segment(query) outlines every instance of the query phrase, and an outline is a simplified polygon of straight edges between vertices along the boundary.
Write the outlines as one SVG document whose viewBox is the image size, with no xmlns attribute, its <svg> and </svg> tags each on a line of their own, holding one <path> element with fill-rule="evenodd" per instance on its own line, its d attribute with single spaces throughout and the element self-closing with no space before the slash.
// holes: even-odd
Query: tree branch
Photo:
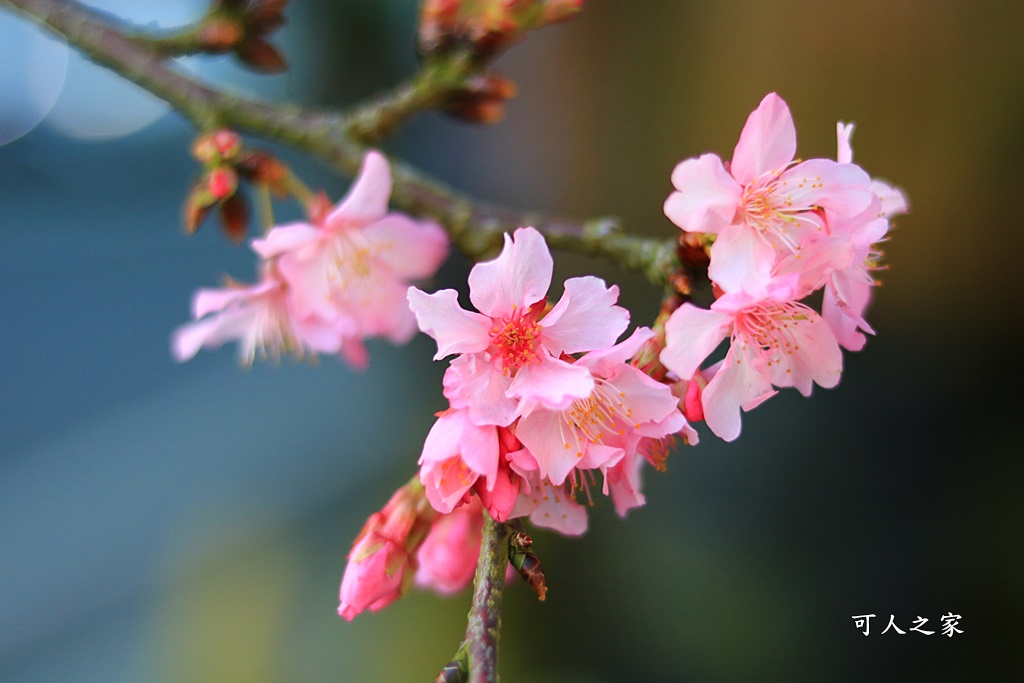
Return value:
<svg viewBox="0 0 1024 683">
<path fill-rule="evenodd" d="M 307 152 L 348 176 L 356 175 L 366 147 L 380 140 L 413 114 L 441 103 L 447 95 L 463 86 L 481 67 L 465 54 L 457 52 L 430 62 L 414 77 L 385 96 L 348 113 L 315 111 L 286 104 L 268 103 L 229 94 L 201 84 L 171 68 L 165 56 L 119 28 L 117 20 L 70 0 L 0 0 L 0 7 L 9 7 L 58 32 L 88 57 L 166 101 L 201 130 L 225 127 L 250 133 Z M 476 260 L 494 253 L 501 245 L 502 233 L 530 224 L 545 235 L 552 247 L 605 257 L 625 268 L 645 274 L 654 283 L 663 284 L 678 267 L 674 240 L 657 240 L 626 234 L 615 218 L 601 217 L 582 222 L 558 219 L 484 203 L 459 192 L 403 162 L 392 160 L 393 204 L 409 213 L 432 217 L 447 228 L 455 245 L 469 258 Z"/>
</svg>

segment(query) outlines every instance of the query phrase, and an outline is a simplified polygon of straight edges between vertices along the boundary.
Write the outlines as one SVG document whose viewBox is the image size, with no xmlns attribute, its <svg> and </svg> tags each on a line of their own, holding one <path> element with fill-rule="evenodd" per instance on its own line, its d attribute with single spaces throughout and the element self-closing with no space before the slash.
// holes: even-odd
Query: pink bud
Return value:
<svg viewBox="0 0 1024 683">
<path fill-rule="evenodd" d="M 398 489 L 382 510 L 370 516 L 354 543 L 340 587 L 338 614 L 349 621 L 366 609 L 379 610 L 404 594 L 411 584 L 416 570 L 415 554 L 429 530 L 435 514 L 426 501 L 422 484 L 415 478 L 406 485 Z"/>
<path fill-rule="evenodd" d="M 693 423 L 704 420 L 704 414 L 701 396 L 703 386 L 707 383 L 698 375 L 688 383 L 684 400 L 684 406 L 683 413 L 689 423 Z"/>
<path fill-rule="evenodd" d="M 209 191 L 216 199 L 222 200 L 234 194 L 238 185 L 238 178 L 236 173 L 231 167 L 217 167 L 210 171 L 206 177 L 206 184 Z"/>
<path fill-rule="evenodd" d="M 212 136 L 213 143 L 221 159 L 226 161 L 232 160 L 238 156 L 242 148 L 242 142 L 240 136 L 233 131 L 226 129 L 221 129 L 214 132 Z"/>
<path fill-rule="evenodd" d="M 467 587 L 474 575 L 479 555 L 484 519 L 482 507 L 474 497 L 469 503 L 456 508 L 452 513 L 438 516 L 417 555 L 419 567 L 415 576 L 416 586 L 432 589 L 442 594 L 454 594 Z"/>
<path fill-rule="evenodd" d="M 377 611 L 404 594 L 405 573 L 410 564 L 410 559 L 403 546 L 373 530 L 359 540 L 353 550 L 340 587 L 338 614 L 349 621 L 368 608 Z"/>
</svg>

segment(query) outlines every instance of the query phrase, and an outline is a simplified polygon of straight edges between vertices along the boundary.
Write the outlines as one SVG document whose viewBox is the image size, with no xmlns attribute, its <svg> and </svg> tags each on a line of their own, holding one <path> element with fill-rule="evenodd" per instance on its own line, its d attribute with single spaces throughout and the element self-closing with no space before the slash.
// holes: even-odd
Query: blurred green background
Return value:
<svg viewBox="0 0 1024 683">
<path fill-rule="evenodd" d="M 646 476 L 648 505 L 621 521 L 604 499 L 591 510 L 591 531 L 581 540 L 534 534 L 551 589 L 545 604 L 519 584 L 507 590 L 500 667 L 505 681 L 1019 681 L 1024 675 L 1024 548 L 1021 283 L 1024 227 L 1016 204 L 1024 191 L 1024 5 L 1016 2 L 589 1 L 578 20 L 535 33 L 496 64 L 521 88 L 501 125 L 481 129 L 429 113 L 410 122 L 385 148 L 488 201 L 573 215 L 618 214 L 636 232 L 669 236 L 677 231 L 660 212 L 675 162 L 711 150 L 728 159 L 747 115 L 768 91 L 777 91 L 793 109 L 801 157 L 835 156 L 835 121 L 856 121 L 855 162 L 905 189 L 912 204 L 885 246 L 887 270 L 870 318 L 878 333 L 847 365 L 840 387 L 805 399 L 786 391 L 745 417 L 741 439 L 724 445 L 704 430 L 702 445 L 672 454 L 667 473 Z M 329 357 L 315 367 L 287 362 L 239 371 L 232 347 L 176 366 L 167 353 L 168 332 L 186 319 L 192 289 L 254 274 L 252 253 L 226 244 L 211 223 L 190 239 L 180 231 L 180 203 L 197 169 L 187 152 L 193 131 L 180 118 L 72 56 L 64 85 L 27 43 L 42 33 L 0 11 L 0 131 L 0 325 L 0 680 L 7 682 L 430 681 L 461 639 L 469 595 L 444 600 L 423 592 L 348 624 L 335 615 L 337 587 L 350 543 L 364 521 L 412 473 L 433 412 L 444 407 L 438 364 L 425 337 L 401 349 L 373 343 L 370 370 L 357 374 Z M 294 67 L 286 77 L 252 77 L 223 58 L 187 62 L 206 79 L 319 107 L 343 107 L 388 87 L 414 70 L 414 0 L 295 1 L 279 39 Z M 556 255 L 556 279 L 595 271 L 618 284 L 637 324 L 651 322 L 658 296 L 642 279 L 582 258 Z M 93 4 L 138 21 L 185 22 L 202 2 L 98 2 Z M 921 615 L 936 632 L 947 612 L 961 615 L 959 636 L 881 633 L 891 614 L 904 631 Z M 284 152 L 309 181 L 340 197 L 349 181 Z M 454 257 L 434 284 L 463 288 L 469 264 Z M 32 113 L 17 105 L 57 98 L 53 111 L 31 132 Z M 867 638 L 854 627 L 853 615 L 876 614 Z"/>
</svg>

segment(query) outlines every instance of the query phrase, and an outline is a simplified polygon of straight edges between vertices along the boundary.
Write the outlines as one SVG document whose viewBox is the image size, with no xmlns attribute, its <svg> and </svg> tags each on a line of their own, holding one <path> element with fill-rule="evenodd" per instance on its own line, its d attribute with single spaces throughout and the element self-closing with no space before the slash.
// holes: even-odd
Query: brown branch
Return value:
<svg viewBox="0 0 1024 683">
<path fill-rule="evenodd" d="M 315 111 L 286 104 L 267 103 L 229 94 L 197 82 L 173 69 L 164 55 L 127 35 L 115 19 L 70 0 L 0 0 L 0 7 L 7 6 L 60 33 L 85 55 L 171 104 L 202 131 L 224 126 L 288 145 L 324 161 L 349 177 L 357 172 L 366 147 L 380 140 L 413 114 L 439 104 L 450 93 L 464 85 L 480 66 L 467 56 L 456 52 L 431 62 L 407 82 L 384 97 L 348 113 Z M 394 205 L 413 214 L 431 216 L 448 229 L 456 246 L 472 260 L 491 255 L 500 247 L 502 233 L 530 224 L 544 234 L 553 247 L 603 256 L 623 267 L 644 273 L 653 282 L 662 284 L 677 267 L 673 240 L 656 240 L 625 234 L 616 219 L 604 217 L 582 222 L 558 219 L 483 203 L 436 180 L 405 163 L 393 159 Z"/>
</svg>

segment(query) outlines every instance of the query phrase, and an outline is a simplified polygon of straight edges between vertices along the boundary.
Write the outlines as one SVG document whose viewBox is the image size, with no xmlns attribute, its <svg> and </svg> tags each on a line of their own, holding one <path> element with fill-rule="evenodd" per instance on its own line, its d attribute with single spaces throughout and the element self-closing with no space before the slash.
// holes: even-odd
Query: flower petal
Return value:
<svg viewBox="0 0 1024 683">
<path fill-rule="evenodd" d="M 776 93 L 768 93 L 756 110 L 750 114 L 734 150 L 730 170 L 734 178 L 742 185 L 746 185 L 764 173 L 780 169 L 786 165 L 794 158 L 796 150 L 796 131 L 788 106 Z"/>
<path fill-rule="evenodd" d="M 563 297 L 539 323 L 543 330 L 542 343 L 556 358 L 563 353 L 571 354 L 612 346 L 629 324 L 629 312 L 624 308 L 614 305 L 618 298 L 619 292 L 617 285 L 608 286 L 599 278 L 591 276 L 570 278 L 565 282 Z"/>
<path fill-rule="evenodd" d="M 507 316 L 515 310 L 527 307 L 544 299 L 550 286 L 553 268 L 553 260 L 542 235 L 533 228 L 519 228 L 512 236 L 504 235 L 504 248 L 496 259 L 475 265 L 469 274 L 470 300 L 478 311 L 494 318 Z"/>
<path fill-rule="evenodd" d="M 539 489 L 534 491 L 533 495 L 539 499 L 536 509 L 530 514 L 530 522 L 537 526 L 551 529 L 568 536 L 579 536 L 587 531 L 587 521 L 586 508 L 567 495 L 563 489 L 544 483 Z"/>
<path fill-rule="evenodd" d="M 427 294 L 414 287 L 410 287 L 407 294 L 410 307 L 422 331 L 434 338 L 438 345 L 438 350 L 433 359 L 438 360 L 455 353 L 472 353 L 484 351 L 490 343 L 489 332 L 491 320 L 481 314 L 464 310 L 458 303 L 458 293 L 454 290 L 449 289 Z"/>
<path fill-rule="evenodd" d="M 772 246 L 760 237 L 756 228 L 746 224 L 731 225 L 722 230 L 711 249 L 711 260 L 708 270 L 709 278 L 723 290 L 727 292 L 757 292 L 762 290 L 770 275 L 777 254 Z"/>
<path fill-rule="evenodd" d="M 842 354 L 831 328 L 816 314 L 809 311 L 806 320 L 792 321 L 788 323 L 787 330 L 792 337 L 794 348 L 783 356 L 783 361 L 775 363 L 770 367 L 772 384 L 781 387 L 796 387 L 805 397 L 810 395 L 813 383 L 826 388 L 834 387 L 839 381 L 842 369 Z"/>
<path fill-rule="evenodd" d="M 470 421 L 478 425 L 488 425 L 507 426 L 514 422 L 516 415 L 517 401 L 507 395 L 512 379 L 496 368 L 487 353 L 467 353 L 454 358 L 443 376 L 444 394 L 454 408 L 468 408 Z"/>
<path fill-rule="evenodd" d="M 435 222 L 414 220 L 402 214 L 392 213 L 362 229 L 362 234 L 369 244 L 376 260 L 404 278 L 420 279 L 432 276 L 446 258 L 449 246 L 448 234 Z"/>
<path fill-rule="evenodd" d="M 251 240 L 251 248 L 264 259 L 268 259 L 314 245 L 323 235 L 323 231 L 311 225 L 304 223 L 294 223 L 273 228 L 265 237 Z"/>
<path fill-rule="evenodd" d="M 742 189 L 726 170 L 720 158 L 713 154 L 705 154 L 696 159 L 688 159 L 677 164 L 672 173 L 672 182 L 677 191 L 670 194 L 664 204 L 664 212 L 671 221 L 685 231 L 692 232 L 716 233 L 723 227 L 731 223 L 739 206 Z"/>
<path fill-rule="evenodd" d="M 660 356 L 660 361 L 680 378 L 685 379 L 692 378 L 700 365 L 728 334 L 733 317 L 729 313 L 699 308 L 689 303 L 685 303 L 672 314 L 666 324 L 666 345 Z"/>
<path fill-rule="evenodd" d="M 508 390 L 508 396 L 520 399 L 520 413 L 538 404 L 552 410 L 560 410 L 566 408 L 576 399 L 586 397 L 593 391 L 594 385 L 593 377 L 587 368 L 549 357 L 541 356 L 539 362 L 524 366 L 519 369 Z"/>
<path fill-rule="evenodd" d="M 327 217 L 325 222 L 328 229 L 339 230 L 362 226 L 382 218 L 388 211 L 388 204 L 392 186 L 392 181 L 387 158 L 377 150 L 370 150 L 364 157 L 358 176 L 347 194 Z"/>
<path fill-rule="evenodd" d="M 748 410 L 754 407 L 775 393 L 768 380 L 749 358 L 744 356 L 740 351 L 731 348 L 721 367 L 702 392 L 702 399 L 705 421 L 709 428 L 721 438 L 727 441 L 733 441 L 739 436 L 741 428 L 740 409 Z"/>
</svg>

